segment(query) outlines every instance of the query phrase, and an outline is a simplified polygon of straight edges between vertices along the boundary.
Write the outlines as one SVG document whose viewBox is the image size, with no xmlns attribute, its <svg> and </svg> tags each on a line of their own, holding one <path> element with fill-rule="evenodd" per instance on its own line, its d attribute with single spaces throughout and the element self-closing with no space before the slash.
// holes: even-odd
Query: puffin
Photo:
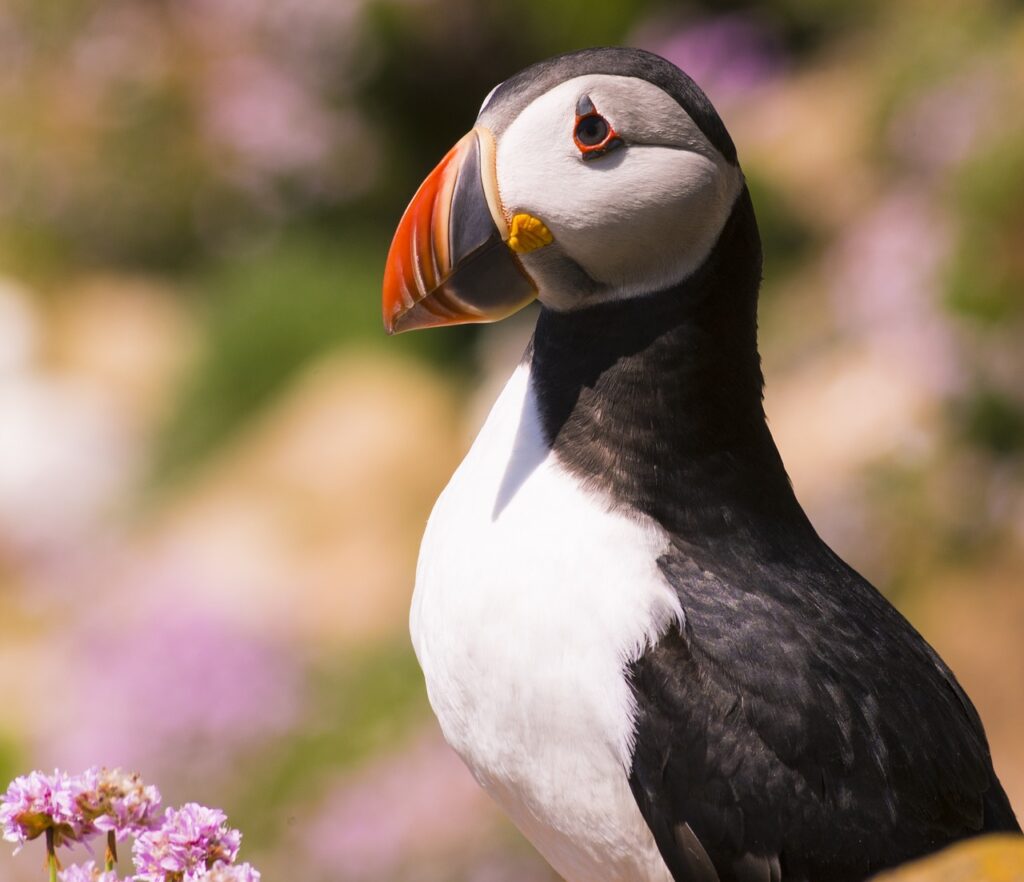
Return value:
<svg viewBox="0 0 1024 882">
<path fill-rule="evenodd" d="M 536 299 L 540 305 L 532 339 L 465 458 L 436 502 L 422 540 L 410 615 L 411 636 L 433 710 L 445 737 L 478 781 L 566 882 L 852 882 L 970 836 L 1021 829 L 995 772 L 980 716 L 948 667 L 907 620 L 818 536 L 798 502 L 765 419 L 756 326 L 762 250 L 752 203 L 731 137 L 713 106 L 692 79 L 664 58 L 636 49 L 599 47 L 536 63 L 491 90 L 470 130 L 425 179 L 399 222 L 384 269 L 383 312 L 388 333 L 505 318 Z"/>
</svg>

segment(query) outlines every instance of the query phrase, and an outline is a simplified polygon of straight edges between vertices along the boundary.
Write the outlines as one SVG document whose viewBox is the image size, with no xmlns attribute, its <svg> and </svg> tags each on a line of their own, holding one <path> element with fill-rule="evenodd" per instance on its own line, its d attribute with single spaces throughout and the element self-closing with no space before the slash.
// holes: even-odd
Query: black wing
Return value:
<svg viewBox="0 0 1024 882">
<path fill-rule="evenodd" d="M 686 618 L 684 630 L 673 629 L 630 667 L 639 710 L 630 786 L 676 882 L 852 882 L 961 838 L 989 830 L 1020 830 L 994 771 L 980 719 L 950 671 L 914 629 L 879 593 L 821 544 L 812 561 L 760 563 L 740 559 L 707 561 L 678 545 L 659 563 L 681 599 Z"/>
</svg>

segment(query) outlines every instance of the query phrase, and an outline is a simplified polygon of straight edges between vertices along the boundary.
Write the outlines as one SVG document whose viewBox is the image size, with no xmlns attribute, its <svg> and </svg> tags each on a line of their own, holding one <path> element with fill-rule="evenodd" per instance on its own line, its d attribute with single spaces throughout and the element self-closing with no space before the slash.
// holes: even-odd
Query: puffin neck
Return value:
<svg viewBox="0 0 1024 882">
<path fill-rule="evenodd" d="M 615 506 L 634 509 L 650 516 L 676 536 L 735 536 L 737 530 L 765 539 L 765 525 L 808 525 L 794 496 L 766 422 L 762 402 L 763 379 L 757 347 L 756 307 L 761 270 L 761 247 L 749 194 L 744 187 L 714 249 L 700 269 L 677 286 L 655 294 L 569 312 L 541 311 L 528 357 L 544 433 L 560 462 L 588 485 L 605 492 Z"/>
</svg>

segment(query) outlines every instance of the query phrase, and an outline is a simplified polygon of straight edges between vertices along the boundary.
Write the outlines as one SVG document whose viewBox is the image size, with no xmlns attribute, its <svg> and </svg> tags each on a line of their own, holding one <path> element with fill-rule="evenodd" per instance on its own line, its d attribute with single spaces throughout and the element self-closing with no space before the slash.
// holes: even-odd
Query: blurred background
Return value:
<svg viewBox="0 0 1024 882">
<path fill-rule="evenodd" d="M 769 417 L 797 490 L 822 535 L 896 603 L 951 664 L 985 718 L 997 768 L 1020 814 L 1024 812 L 1024 42 L 1024 7 L 1008 1 L 771 0 L 767 2 L 384 0 L 0 0 L 0 691 L 0 785 L 32 767 L 118 765 L 139 770 L 174 802 L 197 799 L 224 808 L 246 835 L 242 853 L 271 881 L 551 882 L 552 873 L 490 804 L 440 739 L 407 638 L 406 616 L 424 519 L 526 341 L 534 313 L 500 325 L 384 338 L 378 306 L 383 262 L 395 223 L 419 181 L 467 128 L 490 88 L 531 61 L 584 45 L 625 44 L 656 50 L 689 71 L 717 105 L 740 150 L 768 255 L 760 318 Z M 39 879 L 42 849 L 13 858 L 0 850 L 0 879 Z"/>
</svg>

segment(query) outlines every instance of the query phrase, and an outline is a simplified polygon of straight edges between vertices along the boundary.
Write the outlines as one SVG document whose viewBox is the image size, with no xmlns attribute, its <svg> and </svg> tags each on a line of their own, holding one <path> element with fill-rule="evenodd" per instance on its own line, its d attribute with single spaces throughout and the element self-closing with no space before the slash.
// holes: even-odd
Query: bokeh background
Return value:
<svg viewBox="0 0 1024 882">
<path fill-rule="evenodd" d="M 528 337 L 533 312 L 501 325 L 384 338 L 378 308 L 383 261 L 394 225 L 418 182 L 469 125 L 489 88 L 530 62 L 563 50 L 607 43 L 655 49 L 690 72 L 714 100 L 738 144 L 768 252 L 761 315 L 769 417 L 798 492 L 823 536 L 894 601 L 948 660 L 982 711 L 999 772 L 1020 814 L 1024 807 L 1024 9 L 1012 2 L 770 0 L 759 4 L 598 0 L 275 0 L 3 0 L 0 7 L 0 784 L 31 768 L 106 763 L 140 770 L 174 802 L 195 799 L 225 808 L 246 836 L 242 854 L 274 881 L 542 882 L 554 876 L 485 798 L 440 739 L 407 638 L 406 619 L 418 542 L 427 514 Z M 39 879 L 41 852 L 0 853 L 0 879 Z"/>
</svg>

